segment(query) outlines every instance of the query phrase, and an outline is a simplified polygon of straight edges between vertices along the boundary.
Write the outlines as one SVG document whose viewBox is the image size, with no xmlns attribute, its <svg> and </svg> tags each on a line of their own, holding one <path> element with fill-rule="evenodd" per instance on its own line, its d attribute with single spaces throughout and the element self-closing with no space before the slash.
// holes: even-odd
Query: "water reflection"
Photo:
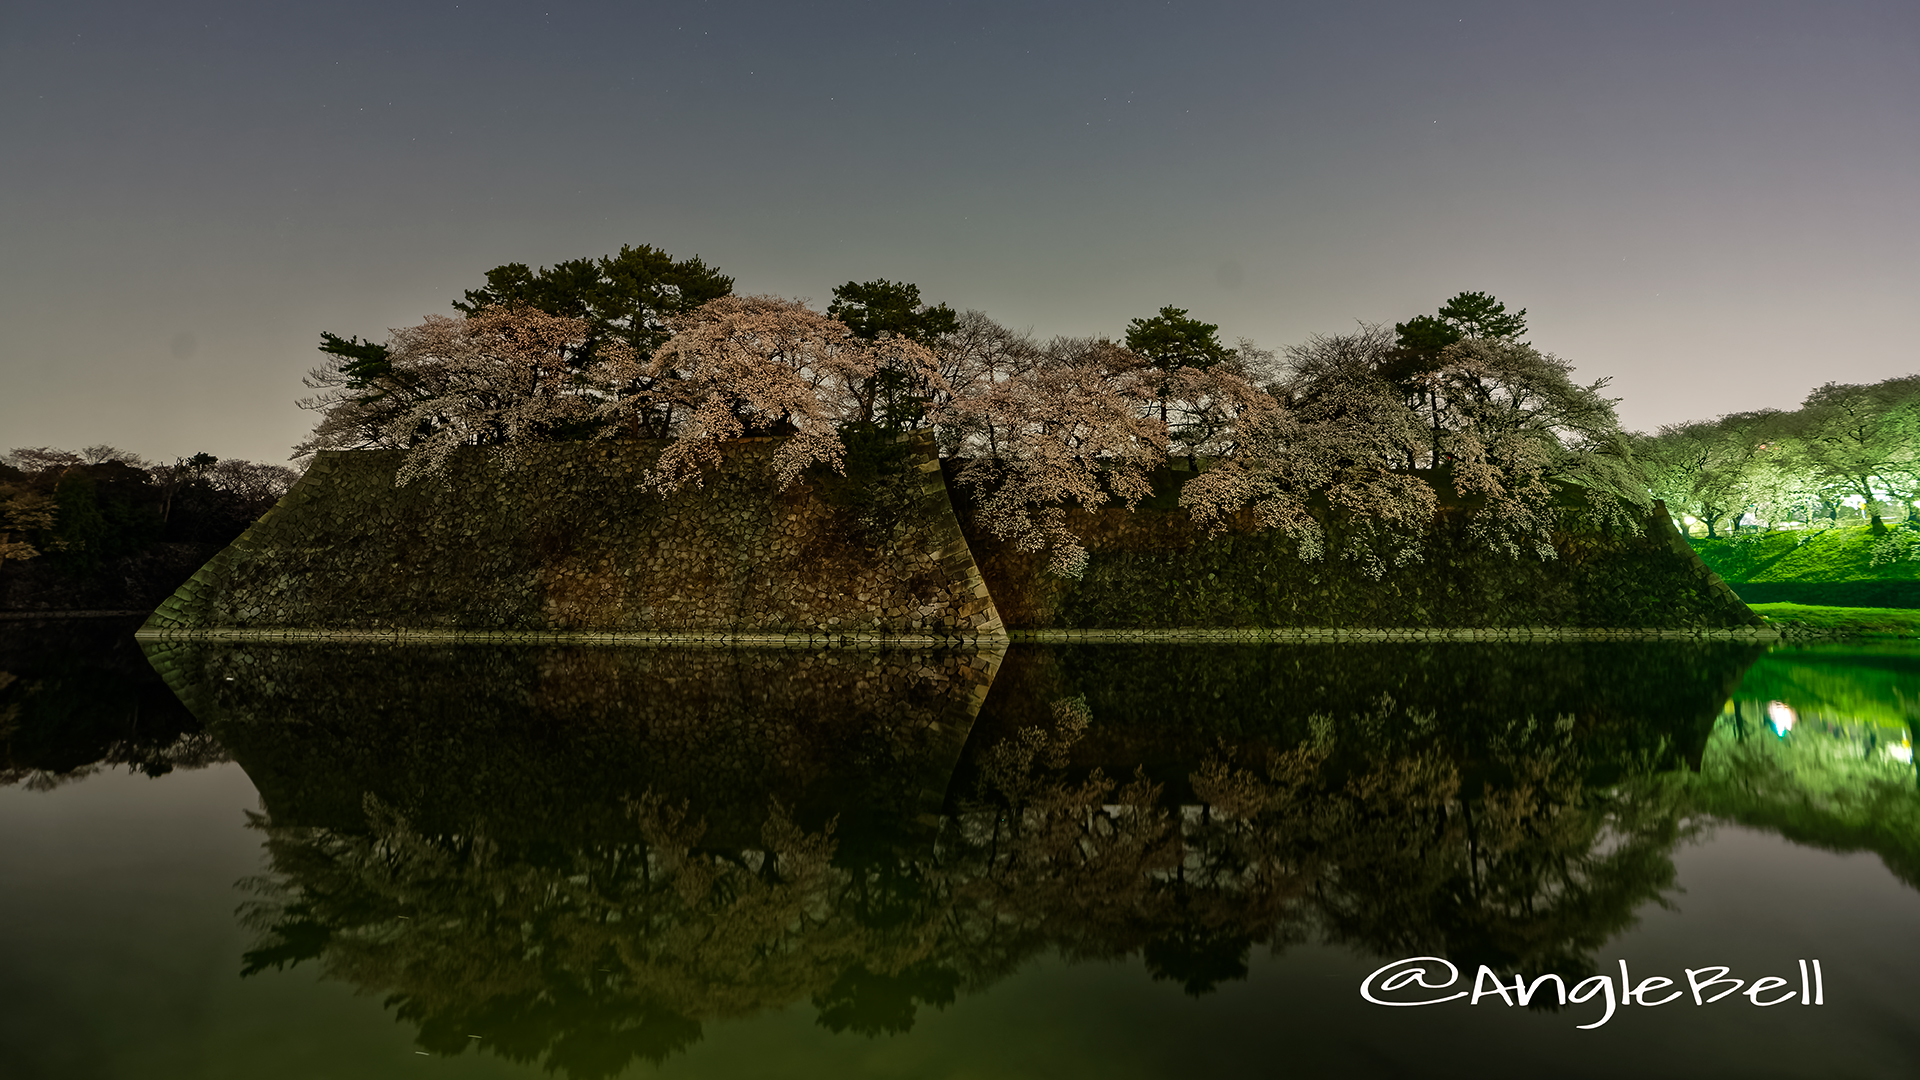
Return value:
<svg viewBox="0 0 1920 1080">
<path fill-rule="evenodd" d="M 1853 644 L 1777 651 L 1761 658 L 1749 672 L 1715 724 L 1701 771 L 1691 788 L 1701 812 L 1781 834 L 1796 842 L 1836 851 L 1873 851 L 1901 881 L 1920 889 L 1920 774 L 1913 759 L 1913 733 L 1920 728 L 1920 655 L 1910 648 Z"/>
<path fill-rule="evenodd" d="M 70 619 L 0 621 L 0 786 L 17 784 L 33 790 L 46 790 L 80 780 L 104 769 L 123 767 L 157 778 L 179 768 L 198 768 L 224 760 L 224 752 L 149 666 L 130 636 L 139 619 Z"/>
<path fill-rule="evenodd" d="M 248 973 L 307 962 L 386 999 L 434 1053 L 480 1049 L 577 1077 L 613 1076 L 636 1059 L 662 1061 L 723 1020 L 808 1001 L 829 1030 L 870 1035 L 908 1031 L 919 1012 L 987 988 L 1038 955 L 1139 960 L 1149 974 L 1199 996 L 1246 974 L 1251 949 L 1322 939 L 1385 957 L 1424 954 L 1575 978 L 1596 968 L 1596 951 L 1674 887 L 1673 851 L 1713 814 L 1757 813 L 1727 793 L 1755 791 L 1761 767 L 1740 756 L 1745 709 L 1722 710 L 1757 654 L 1752 646 L 1603 643 L 1535 646 L 1021 647 L 1006 654 L 156 646 L 153 660 L 259 786 L 270 873 L 250 882 Z"/>
</svg>

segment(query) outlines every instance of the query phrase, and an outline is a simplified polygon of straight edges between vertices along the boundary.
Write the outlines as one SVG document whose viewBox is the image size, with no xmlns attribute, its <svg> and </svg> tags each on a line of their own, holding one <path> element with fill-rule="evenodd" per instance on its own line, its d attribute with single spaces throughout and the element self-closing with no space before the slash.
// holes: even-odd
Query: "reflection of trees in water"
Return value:
<svg viewBox="0 0 1920 1080">
<path fill-rule="evenodd" d="M 1344 765 L 1337 747 L 1315 742 L 1272 755 L 1262 768 L 1235 768 L 1228 762 L 1212 763 L 1194 778 L 1196 792 L 1208 803 L 1226 865 L 1264 864 L 1290 867 L 1307 886 L 1313 923 L 1325 937 L 1381 955 L 1437 954 L 1498 969 L 1585 975 L 1594 965 L 1590 953 L 1632 922 L 1634 909 L 1673 885 L 1671 851 L 1686 830 L 1676 784 L 1647 769 L 1602 788 L 1585 781 L 1590 766 L 1571 735 L 1572 717 L 1545 726 L 1529 719 L 1483 747 L 1479 783 L 1467 785 L 1453 754 L 1436 744 Z M 1349 730 L 1367 731 L 1367 721 L 1394 722 L 1390 707 L 1357 718 Z"/>
<path fill-rule="evenodd" d="M 63 620 L 0 622 L 0 786 L 17 785 L 33 790 L 49 790 L 119 766 L 154 777 L 229 760 L 224 751 L 156 676 L 130 638 L 131 623 L 117 619 L 67 619 Z"/>
<path fill-rule="evenodd" d="M 1717 723 L 1698 775 L 1692 778 L 1689 793 L 1699 811 L 1782 835 L 1794 842 L 1838 852 L 1873 851 L 1900 880 L 1920 889 L 1920 773 L 1912 756 L 1911 731 L 1881 723 L 1861 723 L 1843 714 L 1806 711 L 1784 733 L 1766 719 L 1767 701 L 1735 701 L 1730 712 Z"/>
<path fill-rule="evenodd" d="M 46 768 L 33 765 L 14 765 L 0 769 L 0 786 L 18 785 L 30 791 L 47 791 L 88 778 L 102 771 L 122 766 L 152 778 L 163 776 L 177 769 L 193 770 L 232 761 L 223 745 L 204 731 L 190 731 L 138 738 L 109 739 L 94 749 L 92 760 L 66 767 Z M 6 710 L 0 708 L 0 743 L 10 742 L 19 729 Z"/>
<path fill-rule="evenodd" d="M 327 973 L 387 998 L 434 1052 L 461 1053 L 476 1034 L 483 1049 L 579 1077 L 612 1076 L 638 1057 L 657 1062 L 698 1040 L 705 1023 L 811 1000 L 822 1026 L 869 1035 L 910 1029 L 921 1005 L 945 1006 L 962 990 L 980 990 L 1050 950 L 1071 959 L 1142 958 L 1152 974 L 1198 995 L 1245 974 L 1252 946 L 1279 948 L 1317 935 L 1380 954 L 1436 953 L 1504 968 L 1586 974 L 1593 951 L 1673 883 L 1670 852 L 1686 831 L 1677 789 L 1646 760 L 1617 782 L 1593 785 L 1574 719 L 1519 721 L 1468 746 L 1448 742 L 1446 722 L 1383 698 L 1367 714 L 1313 718 L 1311 740 L 1262 755 L 1220 744 L 1186 780 L 1197 801 L 1179 805 L 1142 769 L 1123 779 L 1072 764 L 1091 722 L 1084 699 L 1058 700 L 1042 722 L 1021 727 L 976 751 L 971 789 L 953 804 L 934 840 L 916 847 L 843 846 L 832 827 L 803 829 L 775 804 L 754 847 L 704 847 L 700 812 L 649 795 L 629 802 L 626 826 L 571 843 L 501 842 L 477 831 L 424 834 L 384 803 L 368 800 L 366 829 L 280 826 L 259 818 L 273 863 L 245 917 L 262 935 L 248 971 L 316 958 Z"/>
<path fill-rule="evenodd" d="M 1441 953 L 1474 963 L 1575 973 L 1592 966 L 1588 953 L 1631 922 L 1633 909 L 1672 885 L 1671 849 L 1686 831 L 1677 786 L 1648 768 L 1607 787 L 1592 786 L 1568 716 L 1548 725 L 1527 719 L 1476 747 L 1478 790 L 1462 785 L 1461 750 L 1436 739 L 1434 717 L 1382 702 L 1342 724 L 1318 716 L 1317 739 L 1245 764 L 1230 750 L 1216 751 L 1188 779 L 1198 803 L 1171 809 L 1142 775 L 1121 786 L 1095 770 L 1086 780 L 1032 784 L 1031 796 L 1011 798 L 972 849 L 998 852 L 970 881 L 992 887 L 989 906 L 1000 912 L 1031 913 L 1052 946 L 1074 955 L 1125 955 L 1139 949 L 1159 977 L 1174 978 L 1196 993 L 1245 972 L 1245 950 L 1256 942 L 1281 946 L 1311 932 L 1381 954 Z M 984 828 L 975 810 L 959 817 L 961 835 Z M 1033 728 L 1022 745 L 1040 751 Z"/>
<path fill-rule="evenodd" d="M 777 808 L 768 817 L 760 850 L 720 852 L 697 849 L 702 827 L 649 797 L 632 804 L 630 835 L 542 860 L 517 855 L 482 836 L 424 837 L 384 806 L 369 800 L 369 832 L 273 827 L 262 818 L 275 874 L 250 884 L 261 898 L 247 909 L 247 922 L 268 932 L 267 943 L 247 955 L 248 973 L 318 956 L 327 973 L 369 990 L 385 990 L 401 1018 L 419 1024 L 421 1045 L 444 1054 L 461 1052 L 473 1033 L 484 1033 L 482 1047 L 516 1061 L 539 1061 L 575 1076 L 611 1076 L 637 1057 L 657 1061 L 699 1039 L 703 1022 L 784 1006 L 819 989 L 819 971 L 848 969 L 859 959 L 886 954 L 880 941 L 835 911 L 849 875 L 831 864 L 832 838 L 796 829 Z"/>
</svg>

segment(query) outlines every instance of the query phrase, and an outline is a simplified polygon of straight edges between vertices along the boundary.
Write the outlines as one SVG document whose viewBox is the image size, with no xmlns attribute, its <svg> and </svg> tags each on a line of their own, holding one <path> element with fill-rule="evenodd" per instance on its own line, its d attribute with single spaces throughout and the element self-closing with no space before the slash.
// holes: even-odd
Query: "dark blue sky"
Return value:
<svg viewBox="0 0 1920 1080">
<path fill-rule="evenodd" d="M 879 276 L 918 282 L 927 296 L 1044 333 L 1119 333 L 1127 319 L 1172 303 L 1267 346 L 1430 311 L 1460 289 L 1485 289 L 1530 312 L 1534 343 L 1570 359 L 1584 378 L 1612 377 L 1630 427 L 1796 401 L 1813 385 L 1920 371 L 1908 328 L 1920 291 L 1920 6 L 1909 3 L 1459 4 L 957 3 L 0 3 L 0 447 L 110 441 L 159 458 L 201 451 L 278 461 L 312 422 L 292 406 L 321 330 L 376 336 L 438 312 L 498 262 L 548 263 L 646 242 L 717 264 L 745 291 L 828 299 L 834 284 Z"/>
</svg>

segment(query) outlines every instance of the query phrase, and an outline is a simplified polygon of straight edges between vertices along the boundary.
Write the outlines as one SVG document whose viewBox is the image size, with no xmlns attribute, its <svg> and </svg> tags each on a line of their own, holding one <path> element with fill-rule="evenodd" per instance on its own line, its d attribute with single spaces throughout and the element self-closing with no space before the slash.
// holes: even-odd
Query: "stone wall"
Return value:
<svg viewBox="0 0 1920 1080">
<path fill-rule="evenodd" d="M 150 634 L 268 634 L 297 631 L 424 638 L 469 634 L 615 633 L 713 643 L 721 639 L 810 644 L 854 635 L 919 644 L 1038 631 L 1300 628 L 1521 628 L 1687 630 L 1758 626 L 1761 621 L 1704 565 L 1659 508 L 1638 528 L 1572 528 L 1556 538 L 1557 559 L 1509 558 L 1470 537 L 1460 507 L 1442 511 L 1420 562 L 1375 578 L 1336 558 L 1305 564 L 1278 532 L 1246 528 L 1208 536 L 1177 505 L 1179 476 L 1161 475 L 1156 497 L 1134 512 L 1113 508 L 1070 515 L 1092 554 L 1086 575 L 1074 582 L 1045 574 L 1043 555 L 1019 552 L 973 526 L 971 506 L 925 442 L 893 447 L 840 477 L 818 469 L 783 491 L 769 469 L 777 439 L 733 442 L 705 486 L 662 497 L 640 487 L 662 444 L 565 443 L 537 447 L 511 472 L 477 448 L 455 458 L 450 481 L 393 486 L 399 452 L 323 453 L 285 499 L 157 609 L 144 630 Z"/>
<path fill-rule="evenodd" d="M 768 467 L 775 439 L 734 442 L 704 486 L 665 497 L 640 489 L 663 444 L 564 443 L 533 448 L 511 472 L 477 448 L 456 456 L 448 481 L 393 485 L 399 451 L 324 452 L 281 503 L 156 610 L 147 630 L 319 628 L 354 630 L 456 629 L 735 632 L 753 634 L 874 632 L 923 636 L 996 635 L 1002 627 L 952 512 L 941 471 L 928 446 L 918 444 L 859 491 L 835 477 L 813 476 L 780 491 Z"/>
<path fill-rule="evenodd" d="M 1556 536 L 1557 559 L 1512 558 L 1473 541 L 1460 508 L 1444 509 L 1425 545 L 1424 561 L 1389 571 L 1377 579 L 1336 558 L 1303 563 L 1293 541 L 1278 532 L 1245 527 L 1210 536 L 1176 506 L 1181 473 L 1156 476 L 1157 497 L 1135 510 L 1071 511 L 1070 524 L 1089 549 L 1090 565 L 1078 581 L 1047 574 L 1044 554 L 1021 553 L 977 526 L 965 490 L 954 484 L 963 529 L 1009 630 L 1036 630 L 1302 627 L 1699 629 L 1758 626 L 1761 620 L 1691 551 L 1660 504 L 1640 527 L 1625 530 L 1573 529 Z"/>
</svg>

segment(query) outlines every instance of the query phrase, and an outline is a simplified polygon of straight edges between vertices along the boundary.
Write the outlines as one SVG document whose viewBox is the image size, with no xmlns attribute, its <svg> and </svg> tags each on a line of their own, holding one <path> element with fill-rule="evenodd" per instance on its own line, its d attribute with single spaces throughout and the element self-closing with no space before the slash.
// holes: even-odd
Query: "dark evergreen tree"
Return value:
<svg viewBox="0 0 1920 1080">
<path fill-rule="evenodd" d="M 528 306 L 552 315 L 585 320 L 591 331 L 572 360 L 583 365 L 602 341 L 620 340 L 645 357 L 668 338 L 667 320 L 731 293 L 734 281 L 696 256 L 679 261 L 651 245 L 623 246 L 618 254 L 598 259 L 580 258 L 533 270 L 523 263 L 507 263 L 486 272 L 487 285 L 468 291 L 452 306 L 468 316 L 489 306 Z"/>
<path fill-rule="evenodd" d="M 1507 312 L 1504 304 L 1489 294 L 1481 292 L 1462 292 L 1453 297 L 1438 310 L 1439 317 L 1458 331 L 1463 337 L 1517 340 L 1526 332 L 1525 308 L 1513 313 Z"/>
<path fill-rule="evenodd" d="M 918 286 L 910 283 L 878 279 L 864 283 L 850 282 L 833 290 L 834 299 L 826 313 L 846 324 L 856 336 L 869 341 L 878 340 L 884 335 L 898 336 L 929 346 L 942 335 L 953 332 L 958 326 L 958 315 L 947 304 L 929 305 L 922 302 Z"/>
<path fill-rule="evenodd" d="M 1156 367 L 1167 372 L 1186 366 L 1203 370 L 1234 357 L 1237 353 L 1218 339 L 1218 324 L 1209 324 L 1188 317 L 1188 310 L 1165 305 L 1155 317 L 1132 320 L 1128 323 L 1124 341 L 1128 349 L 1146 358 Z"/>
</svg>

